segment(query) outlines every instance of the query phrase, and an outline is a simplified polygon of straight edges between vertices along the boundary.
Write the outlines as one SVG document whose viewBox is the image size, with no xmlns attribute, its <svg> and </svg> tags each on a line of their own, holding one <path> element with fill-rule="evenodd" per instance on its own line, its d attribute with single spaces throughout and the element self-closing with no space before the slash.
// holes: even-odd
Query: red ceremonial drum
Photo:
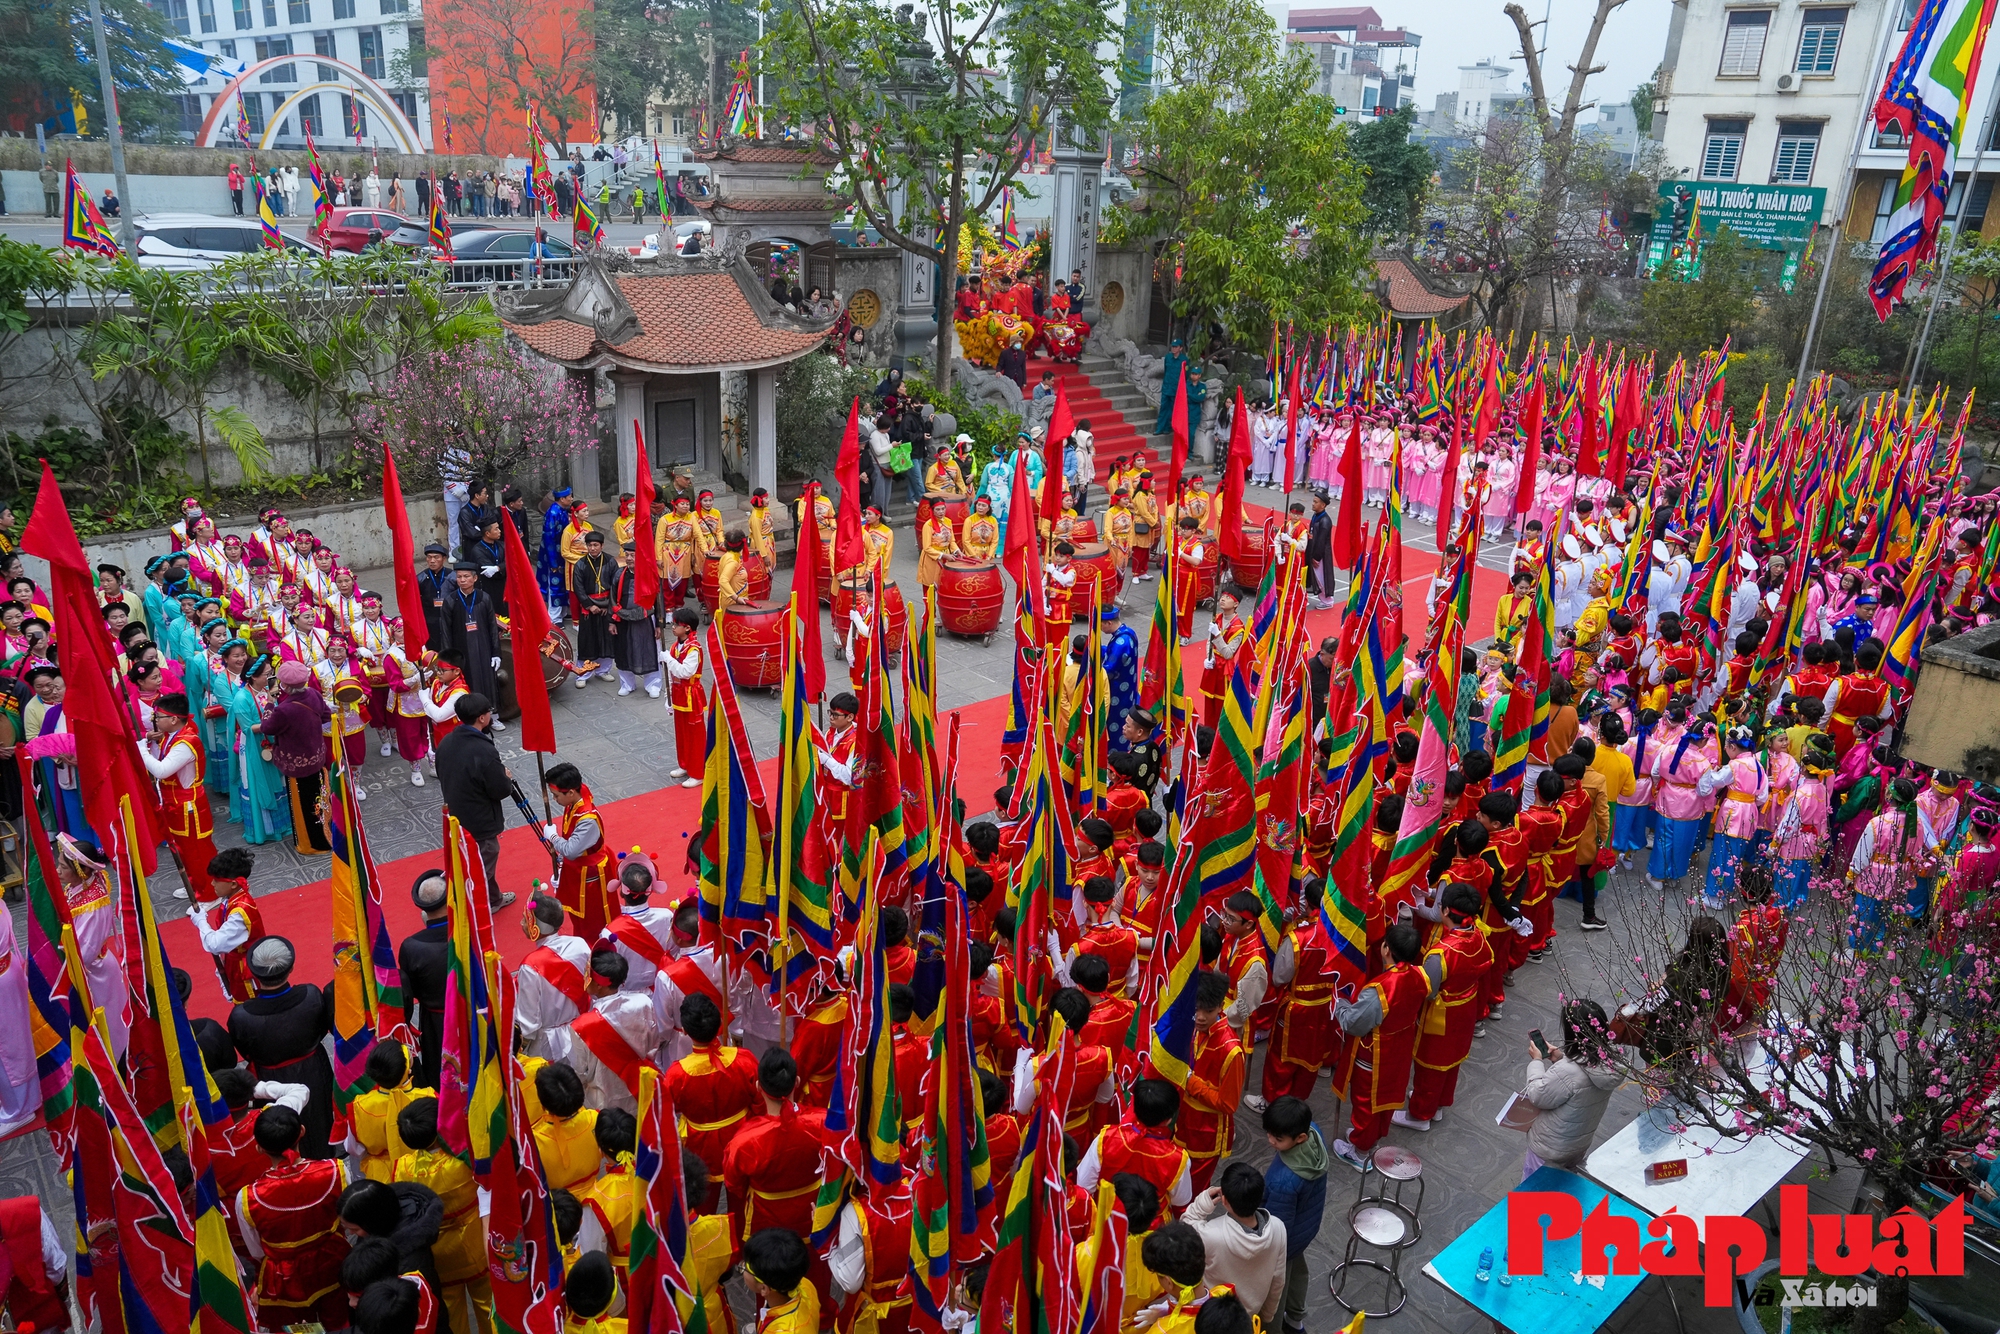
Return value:
<svg viewBox="0 0 2000 1334">
<path fill-rule="evenodd" d="M 707 553 L 703 561 L 698 587 L 698 597 L 702 606 L 713 615 L 718 607 L 720 598 L 719 573 L 721 553 Z M 771 577 L 768 569 L 760 558 L 750 556 L 746 553 L 744 558 L 747 596 L 753 602 L 767 600 L 771 592 Z"/>
<path fill-rule="evenodd" d="M 949 519 L 955 531 L 961 525 L 969 510 L 969 498 L 962 496 L 953 496 L 945 492 L 931 491 L 926 493 L 926 498 L 930 504 L 934 516 L 941 516 Z"/>
<path fill-rule="evenodd" d="M 1084 545 L 1098 542 L 1099 538 L 1097 528 L 1093 520 L 1082 518 L 1074 520 L 1069 541 L 1078 547 L 1079 556 Z"/>
<path fill-rule="evenodd" d="M 823 543 L 821 549 L 821 558 L 818 564 L 816 574 L 816 585 L 819 602 L 824 605 L 832 605 L 832 580 L 831 559 Z"/>
<path fill-rule="evenodd" d="M 997 629 L 1003 617 L 1004 587 L 998 564 L 990 562 L 946 558 L 943 562 L 937 589 L 937 606 L 941 628 L 950 633 L 965 636 L 991 636 Z"/>
<path fill-rule="evenodd" d="M 1201 559 L 1195 563 L 1193 571 L 1195 583 L 1195 604 L 1211 602 L 1215 594 L 1219 574 L 1220 554 L 1218 542 L 1204 534 Z"/>
<path fill-rule="evenodd" d="M 889 660 L 896 661 L 904 644 L 907 621 L 907 609 L 898 584 L 886 581 L 883 590 L 882 622 Z M 834 588 L 832 599 L 832 620 L 834 633 L 844 643 L 849 627 L 849 614 L 853 607 L 857 590 L 866 589 L 869 581 L 843 578 Z"/>
<path fill-rule="evenodd" d="M 746 605 L 737 605 L 721 616 L 719 630 L 724 658 L 732 680 L 740 688 L 775 687 L 781 683 L 783 639 L 788 602 L 754 601 Z"/>
<path fill-rule="evenodd" d="M 1269 553 L 1266 543 L 1266 531 L 1262 525 L 1245 523 L 1242 527 L 1243 559 L 1231 562 L 1234 582 L 1246 593 L 1254 592 L 1261 584 L 1269 565 Z"/>
<path fill-rule="evenodd" d="M 1072 562 L 1077 571 L 1076 594 L 1071 601 L 1073 613 L 1086 614 L 1087 599 L 1082 595 L 1086 586 L 1095 580 L 1098 585 L 1097 607 L 1099 612 L 1116 604 L 1122 585 L 1121 577 L 1114 564 L 1111 548 L 1104 544 L 1078 545 Z"/>
</svg>

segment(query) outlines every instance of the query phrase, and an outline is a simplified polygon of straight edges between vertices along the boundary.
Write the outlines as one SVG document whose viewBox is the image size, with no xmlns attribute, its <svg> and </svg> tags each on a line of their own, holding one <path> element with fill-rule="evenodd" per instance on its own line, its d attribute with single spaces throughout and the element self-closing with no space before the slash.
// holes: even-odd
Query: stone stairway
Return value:
<svg viewBox="0 0 2000 1334">
<path fill-rule="evenodd" d="M 1058 363 L 1038 358 L 1029 362 L 1029 385 L 1035 385 L 1044 371 L 1053 371 L 1062 385 L 1073 417 L 1080 422 L 1089 420 L 1095 441 L 1095 483 L 1102 486 L 1116 459 L 1137 457 L 1159 474 L 1165 470 L 1171 438 L 1151 434 L 1158 412 L 1138 388 L 1125 380 L 1112 359 L 1086 354 L 1078 364 Z"/>
</svg>

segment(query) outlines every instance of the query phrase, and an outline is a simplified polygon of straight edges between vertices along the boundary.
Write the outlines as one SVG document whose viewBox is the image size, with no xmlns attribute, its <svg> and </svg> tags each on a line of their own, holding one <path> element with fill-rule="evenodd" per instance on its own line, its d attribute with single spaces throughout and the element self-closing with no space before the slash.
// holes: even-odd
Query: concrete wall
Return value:
<svg viewBox="0 0 2000 1334">
<path fill-rule="evenodd" d="M 2000 777 L 2000 624 L 1986 626 L 1924 649 L 1922 667 L 1907 719 L 1902 757 L 1990 782 Z"/>
<path fill-rule="evenodd" d="M 874 295 L 879 313 L 874 324 L 865 331 L 865 340 L 862 350 L 850 349 L 850 363 L 857 359 L 868 364 L 887 366 L 896 352 L 895 313 L 900 294 L 902 251 L 891 245 L 861 249 L 840 247 L 837 255 L 838 271 L 836 285 L 841 298 L 850 301 L 864 290 Z"/>
</svg>

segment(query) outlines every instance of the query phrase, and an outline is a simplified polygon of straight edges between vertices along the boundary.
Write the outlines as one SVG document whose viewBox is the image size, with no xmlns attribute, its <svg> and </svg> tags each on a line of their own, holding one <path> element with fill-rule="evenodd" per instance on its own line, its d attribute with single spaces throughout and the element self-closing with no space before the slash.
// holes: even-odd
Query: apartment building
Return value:
<svg viewBox="0 0 2000 1334">
<path fill-rule="evenodd" d="M 1350 118 L 1385 115 L 1414 102 L 1417 58 L 1423 38 L 1403 27 L 1389 28 L 1375 9 L 1363 6 L 1328 9 L 1286 9 L 1280 19 L 1287 43 L 1312 51 L 1322 74 L 1314 90 L 1346 107 Z"/>
</svg>

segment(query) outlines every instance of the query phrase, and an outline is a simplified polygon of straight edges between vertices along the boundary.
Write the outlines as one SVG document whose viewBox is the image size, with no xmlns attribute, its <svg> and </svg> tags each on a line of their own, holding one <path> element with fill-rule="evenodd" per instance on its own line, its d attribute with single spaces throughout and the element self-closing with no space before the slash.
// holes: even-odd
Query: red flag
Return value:
<svg viewBox="0 0 2000 1334">
<path fill-rule="evenodd" d="M 1060 517 L 1065 480 L 1064 457 L 1064 442 L 1075 430 L 1074 419 L 1067 401 L 1063 380 L 1057 379 L 1055 401 L 1045 437 L 1045 480 L 1040 509 L 1041 517 L 1052 524 Z"/>
<path fill-rule="evenodd" d="M 517 591 L 510 602 L 510 640 L 517 699 L 520 709 L 520 743 L 524 750 L 553 754 L 557 748 L 548 693 L 542 686 L 542 646 L 553 629 L 517 524 L 503 523 L 505 573 L 508 587 Z M 650 540 L 642 544 L 650 549 Z"/>
<path fill-rule="evenodd" d="M 1462 449 L 1462 417 L 1454 411 L 1451 415 L 1452 431 L 1449 447 L 1441 469 L 1436 528 L 1438 546 L 1441 552 L 1448 541 L 1453 513 L 1461 491 L 1458 475 Z"/>
<path fill-rule="evenodd" d="M 545 1168 L 527 1116 L 518 1065 L 510 1060 L 505 1094 L 510 1131 L 505 1147 L 496 1146 L 491 1200 L 489 1266 L 498 1326 L 522 1334 L 561 1334 L 564 1326 L 562 1303 L 563 1260 L 557 1235 Z M 511 1033 L 515 1011 L 514 978 L 505 968 L 496 968 L 499 1031 Z"/>
<path fill-rule="evenodd" d="M 1622 487 L 1629 467 L 1629 433 L 1641 424 L 1643 417 L 1643 406 L 1640 400 L 1641 389 L 1638 379 L 1636 362 L 1627 365 L 1619 388 L 1613 418 L 1613 432 L 1606 472 L 1614 487 Z"/>
<path fill-rule="evenodd" d="M 1186 407 L 1187 379 L 1185 361 L 1179 369 L 1178 387 L 1170 422 L 1172 440 L 1167 493 L 1168 503 L 1178 506 L 1180 498 L 1181 477 L 1186 463 L 1189 443 Z"/>
<path fill-rule="evenodd" d="M 402 624 L 404 654 L 413 665 L 417 662 L 427 643 L 427 624 L 421 591 L 417 579 L 414 545 L 397 468 L 392 452 L 385 447 L 383 489 L 385 518 L 392 538 L 392 562 L 398 615 Z M 540 588 L 532 581 L 527 585 L 514 585 L 518 587 Z"/>
<path fill-rule="evenodd" d="M 1544 382 L 1538 366 L 1524 412 L 1524 430 L 1526 442 L 1522 465 L 1516 483 L 1514 513 L 1518 516 L 1525 513 L 1531 506 L 1537 478 L 1541 448 L 1542 422 L 1544 411 Z"/>
<path fill-rule="evenodd" d="M 1245 559 L 1242 512 L 1246 470 L 1252 461 L 1249 421 L 1241 387 L 1236 392 L 1231 432 L 1218 512 L 1222 556 L 1234 565 Z"/>
<path fill-rule="evenodd" d="M 651 609 L 657 600 L 659 581 L 658 553 L 654 537 L 652 510 L 655 494 L 641 423 L 634 419 L 636 495 L 633 530 L 635 547 L 635 601 L 640 607 Z"/>
<path fill-rule="evenodd" d="M 826 669 L 822 645 L 817 586 L 820 566 L 825 556 L 814 511 L 819 489 L 817 483 L 808 483 L 803 496 L 801 511 L 805 517 L 799 528 L 791 593 L 792 614 L 800 628 L 801 669 L 804 675 L 806 694 L 809 699 L 820 699 L 826 691 Z"/>
<path fill-rule="evenodd" d="M 1490 345 L 1474 429 L 1474 448 L 1482 446 L 1498 422 L 1501 406 L 1499 358 L 1498 348 L 1496 340 Z"/>
<path fill-rule="evenodd" d="M 1041 575 L 1033 493 L 1028 478 L 1027 451 L 1017 451 L 1005 536 L 1003 565 L 1016 582 L 1018 600 L 1031 599 L 1036 605 L 1040 605 Z"/>
<path fill-rule="evenodd" d="M 44 460 L 40 486 L 29 523 L 20 542 L 22 552 L 45 559 L 50 565 L 54 641 L 61 646 L 66 692 L 62 707 L 69 730 L 76 738 L 80 794 L 88 823 L 104 849 L 111 850 L 123 829 L 119 812 L 120 799 L 131 798 L 138 857 L 148 875 L 157 869 L 157 846 L 162 839 L 155 788 L 138 760 L 136 719 L 122 706 L 109 684 L 117 671 L 94 584 L 94 580 L 51 468 Z"/>
<path fill-rule="evenodd" d="M 1303 357 L 1295 357 L 1292 362 L 1287 400 L 1285 443 L 1285 491 L 1288 496 L 1295 486 L 1295 464 L 1298 452 L 1297 439 L 1300 398 L 1300 364 Z M 1237 414 L 1242 414 L 1241 396 L 1239 387 Z"/>
<path fill-rule="evenodd" d="M 1352 418 L 1349 440 L 1340 465 L 1342 491 L 1332 539 L 1335 565 L 1352 570 L 1364 556 L 1364 537 L 1362 511 L 1362 448 L 1360 418 L 1358 410 Z"/>
<path fill-rule="evenodd" d="M 856 569 L 866 560 L 866 546 L 862 535 L 859 463 L 859 400 L 857 396 L 853 401 L 836 463 L 836 476 L 842 491 L 838 508 L 833 556 L 836 571 Z"/>
<path fill-rule="evenodd" d="M 1596 361 L 1586 353 L 1584 362 L 1581 410 L 1582 424 L 1576 471 L 1580 476 L 1597 477 L 1602 475 L 1600 428 L 1600 397 Z"/>
</svg>

